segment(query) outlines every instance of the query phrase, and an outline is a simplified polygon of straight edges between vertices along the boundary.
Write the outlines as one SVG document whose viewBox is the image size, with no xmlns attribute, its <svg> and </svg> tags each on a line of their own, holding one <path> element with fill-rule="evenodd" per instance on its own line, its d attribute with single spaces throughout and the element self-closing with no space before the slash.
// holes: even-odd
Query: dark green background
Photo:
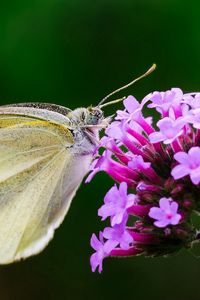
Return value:
<svg viewBox="0 0 200 300">
<path fill-rule="evenodd" d="M 103 0 L 99 1 L 79 0 L 27 0 L 9 1 L 2 0 L 0 4 L 0 99 L 1 103 L 29 101 L 47 101 L 65 105 L 71 108 L 96 104 L 104 95 L 145 71 L 154 61 L 158 66 L 157 72 L 120 95 L 134 94 L 138 99 L 153 90 L 164 90 L 178 86 L 187 91 L 199 90 L 200 48 L 200 27 L 198 2 L 179 0 Z M 89 259 L 91 252 L 89 244 L 91 233 L 97 232 L 102 225 L 97 215 L 97 208 L 101 205 L 104 194 L 113 182 L 104 174 L 99 174 L 89 185 L 82 185 L 63 224 L 57 231 L 54 239 L 43 253 L 24 262 L 0 268 L 0 300 L 25 299 L 98 299 L 160 299 L 165 300 L 182 299 L 199 300 L 200 296 L 199 288 L 200 280 L 200 260 L 185 251 L 173 257 L 167 258 L 146 259 L 142 257 L 122 259 L 106 259 L 102 275 L 90 272 Z M 120 105 L 106 110 L 107 114 L 113 113 Z"/>
</svg>

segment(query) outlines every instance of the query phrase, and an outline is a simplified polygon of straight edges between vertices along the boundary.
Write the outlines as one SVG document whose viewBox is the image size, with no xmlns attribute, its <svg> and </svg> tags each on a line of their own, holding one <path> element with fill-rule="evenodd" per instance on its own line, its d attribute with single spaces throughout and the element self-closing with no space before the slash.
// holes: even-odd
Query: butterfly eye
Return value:
<svg viewBox="0 0 200 300">
<path fill-rule="evenodd" d="M 99 123 L 99 119 L 100 121 L 103 117 L 103 112 L 100 110 L 94 109 L 96 110 L 91 111 L 87 117 L 86 120 L 86 124 L 91 125 L 97 125 Z"/>
<path fill-rule="evenodd" d="M 87 121 L 87 123 L 86 121 L 87 125 L 94 125 L 98 124 L 99 120 L 100 119 L 96 116 L 91 114 L 91 115 L 88 116 Z"/>
</svg>

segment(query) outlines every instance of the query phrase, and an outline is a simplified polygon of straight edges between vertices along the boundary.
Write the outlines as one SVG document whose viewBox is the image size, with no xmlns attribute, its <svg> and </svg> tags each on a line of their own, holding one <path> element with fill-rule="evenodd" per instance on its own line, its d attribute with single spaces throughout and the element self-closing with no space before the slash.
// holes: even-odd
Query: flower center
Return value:
<svg viewBox="0 0 200 300">
<path fill-rule="evenodd" d="M 171 219 L 173 215 L 172 214 L 171 212 L 170 212 L 166 214 L 167 219 Z"/>
<path fill-rule="evenodd" d="M 169 139 L 174 137 L 174 130 L 170 129 L 168 129 L 165 134 L 168 139 L 169 137 Z"/>
</svg>

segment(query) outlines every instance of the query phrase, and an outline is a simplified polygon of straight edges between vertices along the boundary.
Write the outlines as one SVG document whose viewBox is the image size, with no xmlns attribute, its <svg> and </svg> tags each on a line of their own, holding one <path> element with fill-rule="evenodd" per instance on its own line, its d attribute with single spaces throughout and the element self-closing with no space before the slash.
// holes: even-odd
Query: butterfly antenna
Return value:
<svg viewBox="0 0 200 300">
<path fill-rule="evenodd" d="M 123 86 L 112 92 L 102 99 L 99 103 L 97 107 L 99 107 L 101 108 L 107 105 L 113 104 L 124 100 L 126 97 L 121 98 L 107 103 L 103 105 L 102 104 L 109 98 L 113 95 L 127 88 L 135 83 L 141 79 L 147 76 L 153 72 L 156 68 L 156 64 L 153 64 L 144 74 L 133 80 L 127 84 Z"/>
<path fill-rule="evenodd" d="M 125 95 L 124 97 L 111 101 L 108 102 L 101 105 L 98 105 L 98 106 L 101 110 L 103 107 L 111 105 L 122 101 L 126 99 Z"/>
</svg>

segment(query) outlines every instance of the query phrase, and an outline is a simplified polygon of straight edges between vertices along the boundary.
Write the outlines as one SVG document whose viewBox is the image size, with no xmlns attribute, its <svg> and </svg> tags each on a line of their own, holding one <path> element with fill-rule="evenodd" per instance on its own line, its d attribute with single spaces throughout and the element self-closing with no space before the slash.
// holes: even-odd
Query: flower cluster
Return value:
<svg viewBox="0 0 200 300">
<path fill-rule="evenodd" d="M 132 95 L 124 100 L 125 109 L 117 111 L 115 119 L 106 130 L 106 134 L 101 141 L 101 145 L 104 149 L 104 153 L 94 161 L 91 167 L 91 173 L 87 179 L 88 183 L 97 172 L 104 171 L 117 182 L 107 193 L 104 199 L 104 203 L 97 213 L 104 220 L 110 218 L 110 227 L 106 227 L 99 235 L 99 239 L 94 233 L 91 239 L 91 245 L 96 252 L 91 257 L 92 272 L 98 267 L 101 273 L 103 258 L 117 256 L 133 256 L 141 254 L 148 256 L 154 256 L 171 254 L 184 247 L 191 247 L 193 241 L 198 240 L 198 234 L 192 223 L 191 216 L 193 211 L 200 212 L 200 93 L 191 93 L 185 94 L 178 88 L 174 88 L 165 92 L 154 92 L 149 94 L 139 103 Z M 142 111 L 146 106 L 154 111 L 152 115 L 160 117 L 155 125 L 151 117 L 144 117 Z"/>
</svg>

